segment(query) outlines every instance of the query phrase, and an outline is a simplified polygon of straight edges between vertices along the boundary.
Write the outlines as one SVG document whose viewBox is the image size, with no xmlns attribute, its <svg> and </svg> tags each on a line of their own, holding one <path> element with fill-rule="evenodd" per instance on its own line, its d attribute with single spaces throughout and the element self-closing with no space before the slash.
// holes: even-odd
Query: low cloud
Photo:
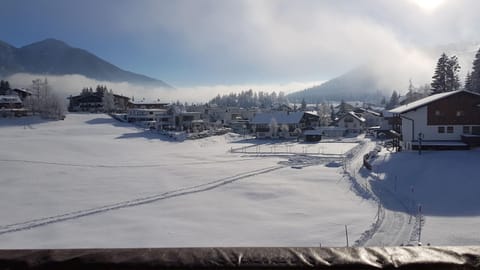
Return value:
<svg viewBox="0 0 480 270">
<path fill-rule="evenodd" d="M 382 85 L 387 84 L 389 88 L 406 89 L 411 78 L 417 85 L 430 82 L 438 55 L 431 55 L 430 50 L 434 45 L 475 39 L 479 34 L 465 29 L 472 29 L 477 17 L 468 12 L 468 18 L 459 18 L 458 14 L 467 7 L 480 7 L 479 3 L 465 0 L 444 3 L 434 10 L 424 10 L 414 1 L 380 1 L 372 0 L 343 2 L 339 1 L 248 1 L 178 1 L 170 2 L 147 1 L 131 10 L 132 14 L 145 14 L 137 20 L 120 23 L 119 27 L 135 36 L 140 35 L 152 44 L 160 43 L 152 32 L 169 33 L 169 37 L 180 41 L 184 49 L 196 56 L 192 63 L 193 69 L 198 65 L 198 72 L 202 75 L 202 69 L 227 77 L 234 73 L 251 79 L 260 76 L 310 81 L 330 79 L 360 65 L 371 64 L 382 76 Z M 453 23 L 453 18 L 459 19 Z"/>
<path fill-rule="evenodd" d="M 30 88 L 34 79 L 42 79 L 46 78 L 51 89 L 62 97 L 66 98 L 71 95 L 78 95 L 84 87 L 92 87 L 94 90 L 97 85 L 105 85 L 108 89 L 112 89 L 114 93 L 137 99 L 154 100 L 159 100 L 167 102 L 173 102 L 177 101 L 193 103 L 202 103 L 207 102 L 219 94 L 221 95 L 240 92 L 240 91 L 252 89 L 253 91 L 278 92 L 282 91 L 286 94 L 295 91 L 311 87 L 322 83 L 321 81 L 307 82 L 294 82 L 282 84 L 250 84 L 228 85 L 218 85 L 206 86 L 186 87 L 173 89 L 159 88 L 137 85 L 124 82 L 118 83 L 114 82 L 100 81 L 88 78 L 82 75 L 71 75 L 53 76 L 19 73 L 6 78 L 13 87 L 26 88 Z"/>
</svg>

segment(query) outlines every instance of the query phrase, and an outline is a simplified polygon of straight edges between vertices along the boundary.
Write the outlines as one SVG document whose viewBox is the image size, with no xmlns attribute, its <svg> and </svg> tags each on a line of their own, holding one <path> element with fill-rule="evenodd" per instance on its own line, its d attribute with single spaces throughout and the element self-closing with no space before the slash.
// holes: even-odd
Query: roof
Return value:
<svg viewBox="0 0 480 270">
<path fill-rule="evenodd" d="M 338 121 L 343 118 L 349 115 L 353 117 L 359 121 L 361 122 L 365 122 L 366 120 L 366 119 L 357 114 L 352 111 L 349 112 L 338 119 Z"/>
<path fill-rule="evenodd" d="M 137 100 L 133 101 L 131 100 L 129 101 L 131 104 L 138 105 L 167 105 L 170 103 L 161 102 L 158 100 Z"/>
<path fill-rule="evenodd" d="M 260 113 L 254 116 L 254 117 L 251 122 L 253 124 L 270 124 L 274 118 L 278 125 L 279 124 L 295 124 L 299 123 L 306 112 L 300 111 L 302 112 L 293 112 L 275 111 L 277 112 L 272 112 Z"/>
<path fill-rule="evenodd" d="M 368 109 L 364 108 L 358 108 L 355 110 L 353 111 L 358 111 L 359 114 L 366 113 L 370 114 L 374 116 L 380 117 L 381 115 L 381 113 Z"/>
<path fill-rule="evenodd" d="M 23 93 L 28 95 L 32 95 L 31 91 L 28 91 L 30 90 L 20 88 L 19 90 L 19 88 L 16 88 L 12 90 L 18 92 Z"/>
<path fill-rule="evenodd" d="M 428 105 L 428 104 L 441 99 L 447 97 L 460 93 L 464 92 L 477 95 L 480 95 L 480 94 L 468 91 L 462 90 L 458 90 L 460 91 L 454 91 L 436 94 L 432 95 L 405 105 L 400 106 L 389 111 L 390 113 L 397 114 L 401 114 Z"/>
<path fill-rule="evenodd" d="M 0 95 L 0 103 L 6 104 L 5 103 L 9 104 L 18 103 L 22 103 L 21 99 L 16 95 Z"/>
</svg>

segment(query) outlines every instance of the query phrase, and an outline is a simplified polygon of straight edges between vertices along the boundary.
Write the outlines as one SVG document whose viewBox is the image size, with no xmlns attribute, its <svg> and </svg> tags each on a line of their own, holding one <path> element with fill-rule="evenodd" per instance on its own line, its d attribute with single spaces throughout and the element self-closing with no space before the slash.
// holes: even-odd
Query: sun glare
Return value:
<svg viewBox="0 0 480 270">
<path fill-rule="evenodd" d="M 422 9 L 427 12 L 432 12 L 445 2 L 445 0 L 411 0 L 416 4 Z"/>
</svg>

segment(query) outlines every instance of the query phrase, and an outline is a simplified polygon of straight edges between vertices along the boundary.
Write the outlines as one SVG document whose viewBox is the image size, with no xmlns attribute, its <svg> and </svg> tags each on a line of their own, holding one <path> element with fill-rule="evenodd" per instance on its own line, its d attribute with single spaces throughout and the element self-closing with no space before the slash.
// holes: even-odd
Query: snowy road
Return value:
<svg viewBox="0 0 480 270">
<path fill-rule="evenodd" d="M 414 219 L 409 213 L 408 209 L 403 204 L 390 190 L 385 188 L 377 192 L 376 196 L 382 197 L 383 214 L 381 217 L 380 223 L 376 231 L 370 239 L 365 244 L 365 246 L 398 246 L 410 243 L 409 242 L 414 228 Z M 389 210 L 398 207 L 400 204 L 405 210 L 405 212 Z"/>
<path fill-rule="evenodd" d="M 373 199 L 382 204 L 377 214 L 377 219 L 369 230 L 364 235 L 359 244 L 363 246 L 397 246 L 409 243 L 415 228 L 415 219 L 409 213 L 408 206 L 390 190 L 378 182 L 382 181 L 374 172 L 361 174 L 360 170 L 367 171 L 362 169 L 363 161 L 363 155 L 373 150 L 376 146 L 375 142 L 370 141 L 366 141 L 354 154 L 346 168 L 349 175 L 358 193 L 363 195 L 364 197 Z M 396 211 L 390 209 L 402 209 L 402 211 Z M 375 182 L 374 187 L 371 185 Z"/>
</svg>

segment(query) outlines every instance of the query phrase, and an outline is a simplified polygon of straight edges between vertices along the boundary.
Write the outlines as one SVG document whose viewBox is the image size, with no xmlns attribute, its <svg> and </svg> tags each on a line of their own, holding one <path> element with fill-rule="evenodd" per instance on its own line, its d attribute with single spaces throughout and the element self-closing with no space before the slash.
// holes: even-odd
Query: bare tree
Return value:
<svg viewBox="0 0 480 270">
<path fill-rule="evenodd" d="M 39 114 L 41 117 L 55 119 L 63 119 L 65 112 L 65 103 L 57 94 L 53 92 L 49 86 L 46 77 L 44 80 L 38 79 L 33 80 L 31 88 L 32 90 L 32 95 L 26 99 L 25 104 L 26 108 L 31 110 L 33 114 Z"/>
</svg>

